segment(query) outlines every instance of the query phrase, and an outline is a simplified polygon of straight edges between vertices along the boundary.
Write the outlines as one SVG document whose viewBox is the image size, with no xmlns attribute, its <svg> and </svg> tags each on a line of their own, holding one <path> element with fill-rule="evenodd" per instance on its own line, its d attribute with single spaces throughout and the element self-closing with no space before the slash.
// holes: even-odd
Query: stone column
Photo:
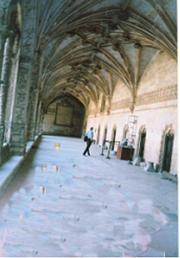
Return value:
<svg viewBox="0 0 180 258">
<path fill-rule="evenodd" d="M 0 75 L 1 73 L 3 59 L 4 47 L 5 41 L 7 37 L 8 30 L 7 29 L 7 18 L 8 10 L 10 2 L 10 0 L 0 0 Z"/>
<path fill-rule="evenodd" d="M 6 34 L 7 34 L 5 26 L 0 25 L 0 74 L 2 70 L 3 57 L 4 49 L 6 38 Z"/>
<path fill-rule="evenodd" d="M 4 124 L 5 118 L 5 112 L 6 108 L 7 96 L 9 86 L 9 82 L 11 67 L 11 56 L 12 50 L 11 52 L 12 45 L 12 41 L 9 36 L 6 40 L 4 50 L 2 66 L 1 77 L 0 82 L 1 80 L 0 87 L 0 98 L 1 102 L 0 103 L 0 123 L 1 125 Z"/>
<path fill-rule="evenodd" d="M 11 70 L 9 84 L 7 99 L 6 106 L 5 120 L 6 122 L 5 127 L 4 140 L 9 143 L 11 135 L 12 122 L 14 111 L 14 106 L 16 95 L 15 97 L 16 93 L 17 80 L 19 65 L 19 61 L 20 51 L 18 37 L 16 37 L 14 41 L 13 47 L 12 58 Z"/>
<path fill-rule="evenodd" d="M 36 18 L 35 13 L 35 1 L 23 0 L 24 13 L 23 26 L 21 36 L 21 47 L 19 67 L 17 82 L 16 97 L 14 109 L 14 114 L 13 118 L 11 135 L 10 148 L 12 153 L 22 155 L 25 153 L 27 138 L 28 112 L 28 106 L 30 99 L 30 94 L 33 94 L 30 92 L 31 84 L 31 79 L 33 63 L 33 60 L 35 45 L 36 36 L 35 31 L 35 22 L 34 22 Z"/>
<path fill-rule="evenodd" d="M 3 59 L 3 57 L 4 49 L 6 29 L 4 25 L 4 15 L 3 6 L 3 2 L 1 2 L 0 5 L 0 76 L 1 74 Z M 3 142 L 4 130 L 4 126 L 0 121 L 0 165 L 2 162 L 2 152 Z M 3 83 L 0 77 L 0 90 L 3 86 Z M 2 104 L 2 100 L 0 95 L 0 105 Z"/>
<path fill-rule="evenodd" d="M 1 161 L 2 155 L 2 150 L 4 138 L 5 124 L 5 114 L 6 110 L 7 96 L 9 85 L 9 81 L 11 65 L 11 41 L 10 37 L 8 37 L 5 42 L 4 46 L 2 59 L 1 66 L 0 88 L 0 163 L 2 163 L 2 159 Z"/>
<path fill-rule="evenodd" d="M 27 131 L 28 136 L 28 140 L 34 140 L 36 135 L 36 124 L 38 113 L 39 92 L 39 85 L 40 71 L 41 55 L 40 51 L 36 51 L 35 61 L 33 67 L 31 82 L 31 89 L 32 95 L 30 99 L 29 107 L 28 108 L 29 112 L 28 127 L 28 133 Z"/>
<path fill-rule="evenodd" d="M 35 131 L 35 135 L 40 135 L 42 132 L 42 119 L 43 121 L 42 114 L 42 103 L 43 102 L 39 101 L 38 106 L 36 120 Z"/>
<path fill-rule="evenodd" d="M 29 122 L 28 131 L 28 140 L 34 141 L 33 140 L 35 139 L 36 133 L 36 122 L 38 114 L 38 107 L 39 93 L 38 89 L 33 89 L 33 96 L 35 96 L 31 99 L 30 108 Z"/>
</svg>

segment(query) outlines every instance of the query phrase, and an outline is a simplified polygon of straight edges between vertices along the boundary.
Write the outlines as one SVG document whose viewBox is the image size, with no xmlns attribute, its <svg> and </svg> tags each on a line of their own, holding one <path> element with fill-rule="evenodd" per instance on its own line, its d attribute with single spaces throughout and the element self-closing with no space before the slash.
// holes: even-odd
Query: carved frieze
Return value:
<svg viewBox="0 0 180 258">
<path fill-rule="evenodd" d="M 172 85 L 174 86 L 169 86 L 165 88 L 163 88 L 143 94 L 139 96 L 137 96 L 136 102 L 136 106 L 146 105 L 156 103 L 170 100 L 177 99 L 177 85 Z M 129 107 L 131 100 L 128 98 L 118 102 L 112 103 L 111 108 L 111 110 L 116 110 L 125 108 L 129 108 Z"/>
<path fill-rule="evenodd" d="M 177 99 L 177 85 L 173 85 L 165 88 L 158 89 L 158 90 L 146 93 L 139 96 L 137 96 L 136 102 L 136 106 L 146 105 L 160 102 L 172 100 Z M 130 107 L 131 99 L 129 98 L 122 100 L 111 104 L 111 111 L 116 110 L 128 108 Z M 96 111 L 95 109 L 91 109 L 90 111 L 89 109 L 89 115 L 93 115 L 97 112 Z"/>
<path fill-rule="evenodd" d="M 129 107 L 129 103 L 132 101 L 128 98 L 126 99 L 125 99 L 121 101 L 113 103 L 112 102 L 111 109 L 111 110 L 115 110 L 127 108 Z"/>
<path fill-rule="evenodd" d="M 138 106 L 143 105 L 156 103 L 170 100 L 177 99 L 177 85 L 173 85 L 165 88 L 158 89 L 158 90 L 143 94 L 143 95 L 138 96 L 136 102 L 136 106 Z"/>
</svg>

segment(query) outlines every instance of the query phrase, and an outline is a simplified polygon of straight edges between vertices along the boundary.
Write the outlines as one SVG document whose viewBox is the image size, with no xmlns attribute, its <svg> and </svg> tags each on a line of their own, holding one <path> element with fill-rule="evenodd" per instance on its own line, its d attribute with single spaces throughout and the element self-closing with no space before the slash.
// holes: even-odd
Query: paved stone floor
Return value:
<svg viewBox="0 0 180 258">
<path fill-rule="evenodd" d="M 175 183 L 161 179 L 160 174 L 144 172 L 142 168 L 128 165 L 126 161 L 117 160 L 115 157 L 109 160 L 99 155 L 101 150 L 93 144 L 91 151 L 92 157 L 86 157 L 82 156 L 84 144 L 80 139 L 48 136 L 44 136 L 38 150 L 34 150 L 26 163 L 18 173 L 0 200 L 0 256 L 121 256 L 137 256 L 152 257 L 177 256 L 177 187 Z M 61 144 L 60 150 L 57 143 Z"/>
</svg>

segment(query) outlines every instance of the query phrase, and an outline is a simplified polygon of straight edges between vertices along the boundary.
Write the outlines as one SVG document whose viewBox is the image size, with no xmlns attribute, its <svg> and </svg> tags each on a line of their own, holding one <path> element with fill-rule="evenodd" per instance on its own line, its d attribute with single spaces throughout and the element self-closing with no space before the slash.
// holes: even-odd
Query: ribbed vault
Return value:
<svg viewBox="0 0 180 258">
<path fill-rule="evenodd" d="M 172 58 L 176 59 L 176 9 L 174 0 L 137 0 L 133 1 L 123 0 L 114 0 L 109 1 L 105 0 L 67 0 L 63 1 L 49 0 L 42 0 L 37 3 L 39 27 L 37 33 L 38 37 L 37 44 L 37 51 L 41 59 L 41 64 L 39 85 L 44 108 L 46 109 L 49 103 L 63 94 L 69 94 L 80 100 L 86 107 L 91 99 L 96 105 L 102 92 L 110 102 L 117 80 L 121 80 L 126 85 L 130 92 L 132 97 L 130 108 L 133 109 L 139 84 L 146 68 L 152 58 L 159 50 L 168 53 Z"/>
</svg>

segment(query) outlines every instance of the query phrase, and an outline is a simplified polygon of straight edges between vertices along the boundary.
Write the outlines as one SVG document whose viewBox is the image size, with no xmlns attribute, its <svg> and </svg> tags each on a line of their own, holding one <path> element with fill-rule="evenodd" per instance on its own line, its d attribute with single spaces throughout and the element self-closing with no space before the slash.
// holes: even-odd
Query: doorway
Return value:
<svg viewBox="0 0 180 258">
<path fill-rule="evenodd" d="M 175 134 L 171 134 L 169 133 L 165 135 L 164 144 L 163 158 L 162 169 L 163 171 L 170 172 L 171 164 L 172 153 L 173 149 L 174 135 Z"/>
</svg>

